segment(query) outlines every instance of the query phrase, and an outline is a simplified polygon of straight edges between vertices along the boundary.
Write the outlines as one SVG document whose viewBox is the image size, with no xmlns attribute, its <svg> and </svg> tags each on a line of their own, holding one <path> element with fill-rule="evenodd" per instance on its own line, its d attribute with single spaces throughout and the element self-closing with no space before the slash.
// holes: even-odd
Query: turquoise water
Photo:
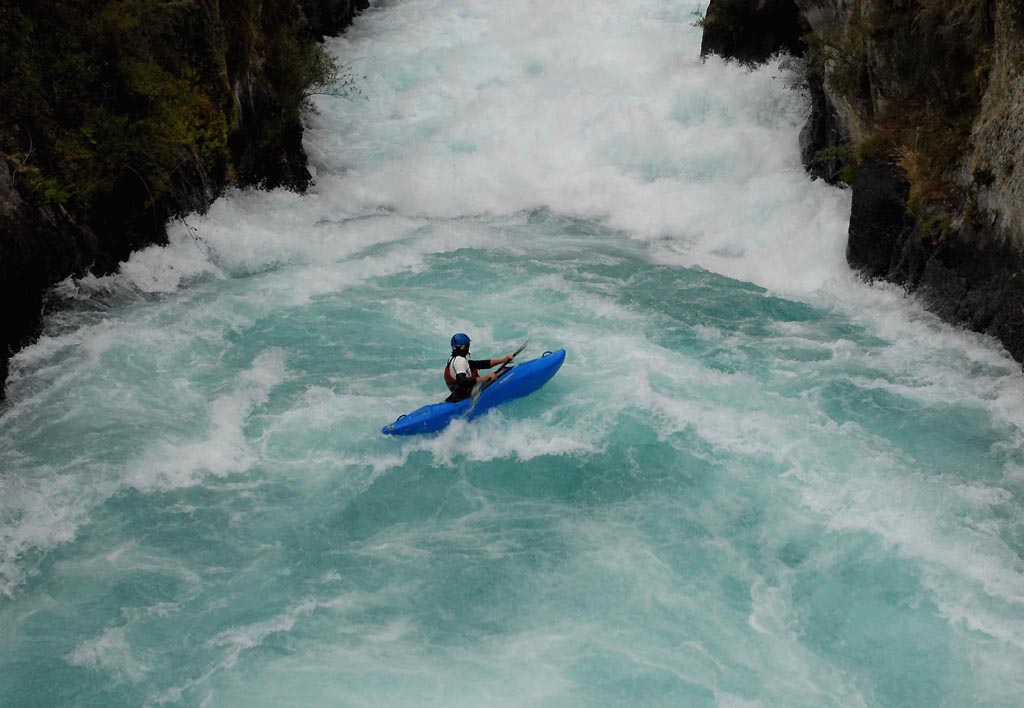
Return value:
<svg viewBox="0 0 1024 708">
<path fill-rule="evenodd" d="M 1020 369 L 990 340 L 946 327 L 892 288 L 865 286 L 847 271 L 843 256 L 850 195 L 804 176 L 795 150 L 805 102 L 778 64 L 752 72 L 714 60 L 701 65 L 693 2 L 407 0 L 377 4 L 329 48 L 362 77 L 367 101 L 320 97 L 306 136 L 317 179 L 309 194 L 236 192 L 188 220 L 199 240 L 175 223 L 170 246 L 137 253 L 116 276 L 62 285 L 73 307 L 50 318 L 44 338 L 17 356 L 0 424 L 0 701 L 4 706 L 181 705 L 234 706 L 1020 706 L 1024 688 L 1024 405 Z M 381 424 L 443 395 L 442 368 L 452 331 L 470 332 L 476 356 L 503 356 L 529 337 L 528 356 L 565 346 L 567 364 L 542 391 L 434 436 L 394 440 L 380 435 Z"/>
</svg>

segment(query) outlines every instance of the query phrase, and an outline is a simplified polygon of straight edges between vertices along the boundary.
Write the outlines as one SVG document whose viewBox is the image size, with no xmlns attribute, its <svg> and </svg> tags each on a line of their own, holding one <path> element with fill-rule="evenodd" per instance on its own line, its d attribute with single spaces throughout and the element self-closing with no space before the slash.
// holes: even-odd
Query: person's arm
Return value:
<svg viewBox="0 0 1024 708">
<path fill-rule="evenodd" d="M 500 364 L 504 364 L 512 362 L 514 358 L 511 354 L 498 359 L 480 360 L 474 360 L 469 363 L 474 369 L 488 369 Z M 492 372 L 478 377 L 478 381 L 483 382 L 490 382 L 497 379 L 498 375 Z"/>
<path fill-rule="evenodd" d="M 513 361 L 513 355 L 510 354 L 498 359 L 474 360 L 470 361 L 470 366 L 476 369 L 488 369 L 501 364 L 509 363 Z"/>
</svg>

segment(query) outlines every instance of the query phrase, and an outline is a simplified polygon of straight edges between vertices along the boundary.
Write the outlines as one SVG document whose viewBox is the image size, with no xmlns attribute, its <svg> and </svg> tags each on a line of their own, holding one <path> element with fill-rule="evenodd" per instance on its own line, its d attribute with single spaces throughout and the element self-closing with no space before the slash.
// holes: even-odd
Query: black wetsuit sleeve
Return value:
<svg viewBox="0 0 1024 708">
<path fill-rule="evenodd" d="M 469 362 L 471 369 L 487 369 L 492 367 L 490 358 L 483 360 L 470 360 Z"/>
</svg>

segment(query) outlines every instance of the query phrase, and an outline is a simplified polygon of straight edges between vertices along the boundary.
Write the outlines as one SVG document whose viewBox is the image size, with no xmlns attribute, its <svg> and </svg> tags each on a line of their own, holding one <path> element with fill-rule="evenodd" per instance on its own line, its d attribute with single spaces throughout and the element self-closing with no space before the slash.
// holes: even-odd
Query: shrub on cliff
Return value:
<svg viewBox="0 0 1024 708">
<path fill-rule="evenodd" d="M 848 9 L 848 21 L 842 30 L 820 31 L 808 37 L 813 63 L 826 65 L 829 85 L 853 106 L 866 128 L 854 150 L 860 158 L 882 159 L 900 165 L 910 184 L 909 204 L 918 217 L 927 218 L 957 210 L 963 201 L 959 161 L 964 153 L 987 85 L 993 40 L 993 0 L 900 0 L 884 3 L 856 0 Z"/>
<path fill-rule="evenodd" d="M 280 143 L 297 138 L 283 134 L 298 131 L 300 110 L 309 85 L 321 79 L 330 63 L 306 27 L 297 0 L 69 0 L 63 1 L 9 0 L 0 7 L 0 63 L 5 69 L 0 79 L 0 149 L 18 165 L 17 179 L 22 188 L 42 199 L 64 205 L 88 222 L 103 222 L 108 203 L 140 201 L 151 208 L 170 188 L 177 172 L 197 159 L 204 171 L 221 183 L 240 169 L 251 169 L 247 179 L 256 180 L 275 165 L 242 167 L 244 153 L 281 161 Z"/>
</svg>

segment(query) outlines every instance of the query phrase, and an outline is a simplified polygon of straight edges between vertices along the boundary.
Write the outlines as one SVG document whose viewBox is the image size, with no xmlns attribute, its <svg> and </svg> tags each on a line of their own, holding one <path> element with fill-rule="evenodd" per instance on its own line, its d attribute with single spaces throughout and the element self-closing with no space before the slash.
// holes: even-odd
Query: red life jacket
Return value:
<svg viewBox="0 0 1024 708">
<path fill-rule="evenodd" d="M 452 369 L 452 363 L 455 358 L 454 356 L 449 359 L 444 371 L 444 379 L 449 391 L 454 392 L 457 386 L 457 381 L 455 373 Z M 478 370 L 474 368 L 471 368 L 471 372 L 472 380 L 475 381 L 478 377 Z"/>
</svg>

